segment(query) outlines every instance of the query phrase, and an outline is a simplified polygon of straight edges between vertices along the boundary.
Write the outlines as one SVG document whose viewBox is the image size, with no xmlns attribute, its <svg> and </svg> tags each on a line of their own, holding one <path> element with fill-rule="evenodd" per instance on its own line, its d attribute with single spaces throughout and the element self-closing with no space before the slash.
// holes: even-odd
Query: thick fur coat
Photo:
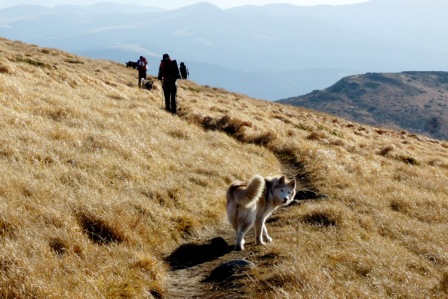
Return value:
<svg viewBox="0 0 448 299">
<path fill-rule="evenodd" d="M 277 176 L 264 178 L 259 175 L 255 175 L 249 182 L 237 181 L 233 182 L 226 191 L 227 203 L 227 211 L 228 219 L 230 223 L 236 231 L 236 250 L 244 250 L 244 237 L 251 227 L 255 227 L 256 245 L 264 245 L 266 241 L 271 243 L 272 239 L 268 234 L 265 223 L 267 218 L 279 207 L 288 205 L 294 199 L 296 183 L 294 179 L 287 181 L 286 176 Z"/>
</svg>

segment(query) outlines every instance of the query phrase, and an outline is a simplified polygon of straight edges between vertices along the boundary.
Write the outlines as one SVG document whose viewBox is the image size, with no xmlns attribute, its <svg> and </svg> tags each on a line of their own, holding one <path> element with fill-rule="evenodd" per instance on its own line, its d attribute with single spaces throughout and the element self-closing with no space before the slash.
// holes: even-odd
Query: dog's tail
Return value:
<svg viewBox="0 0 448 299">
<path fill-rule="evenodd" d="M 264 178 L 259 175 L 255 175 L 249 183 L 237 182 L 232 184 L 227 191 L 227 198 L 228 202 L 233 200 L 238 204 L 242 206 L 247 207 L 255 203 L 258 199 L 263 193 L 265 186 L 265 182 Z"/>
</svg>

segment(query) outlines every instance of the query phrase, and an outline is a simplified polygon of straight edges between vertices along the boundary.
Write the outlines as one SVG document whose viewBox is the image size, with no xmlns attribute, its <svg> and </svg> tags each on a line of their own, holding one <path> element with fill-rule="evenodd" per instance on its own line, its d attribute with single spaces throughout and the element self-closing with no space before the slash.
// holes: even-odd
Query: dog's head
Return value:
<svg viewBox="0 0 448 299">
<path fill-rule="evenodd" d="M 295 194 L 296 183 L 295 179 L 288 181 L 287 180 L 285 176 L 282 176 L 274 183 L 272 192 L 273 192 L 274 203 L 278 206 L 285 206 L 289 204 L 293 201 Z"/>
</svg>

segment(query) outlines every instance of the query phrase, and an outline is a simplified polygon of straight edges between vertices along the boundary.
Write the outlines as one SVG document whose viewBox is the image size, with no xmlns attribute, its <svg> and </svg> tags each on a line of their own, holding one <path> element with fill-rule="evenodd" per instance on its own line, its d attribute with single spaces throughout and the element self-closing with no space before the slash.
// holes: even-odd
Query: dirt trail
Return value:
<svg viewBox="0 0 448 299">
<path fill-rule="evenodd" d="M 234 251 L 233 246 L 234 232 L 229 225 L 228 229 L 212 233 L 214 235 L 200 243 L 193 243 L 182 245 L 171 254 L 167 259 L 167 261 L 171 267 L 169 278 L 167 298 L 217 298 L 221 297 L 232 298 L 231 290 L 227 290 L 225 294 L 219 290 L 219 284 L 215 282 L 209 282 L 203 281 L 208 278 L 213 270 L 220 265 L 229 261 L 239 259 L 250 259 L 250 251 Z M 252 237 L 248 235 L 248 240 Z M 239 295 L 235 293 L 235 297 Z"/>
<path fill-rule="evenodd" d="M 166 258 L 166 262 L 170 265 L 171 269 L 169 273 L 168 291 L 166 297 L 167 298 L 244 298 L 243 288 L 238 287 L 239 284 L 238 279 L 246 274 L 243 272 L 233 276 L 227 281 L 213 281 L 209 282 L 203 281 L 208 278 L 214 269 L 223 264 L 235 260 L 247 260 L 256 263 L 260 258 L 261 251 L 255 248 L 255 238 L 252 230 L 246 235 L 246 251 L 234 251 L 235 237 L 234 229 L 229 225 L 218 231 L 212 232 L 211 235 L 198 242 L 185 244 L 176 249 L 171 255 Z M 288 207 L 282 208 L 276 211 L 274 215 L 268 221 L 270 229 L 274 231 L 279 224 L 276 222 L 287 209 L 297 208 L 298 204 L 303 201 L 301 197 Z M 312 191 L 305 191 L 304 195 Z"/>
<path fill-rule="evenodd" d="M 245 298 L 244 291 L 238 279 L 248 275 L 243 271 L 232 276 L 228 279 L 213 281 L 205 281 L 210 275 L 214 269 L 223 264 L 235 260 L 245 260 L 254 262 L 256 265 L 262 260 L 266 258 L 265 252 L 256 246 L 253 230 L 250 230 L 246 237 L 247 242 L 245 251 L 233 251 L 235 235 L 233 228 L 229 225 L 218 231 L 212 232 L 210 237 L 196 243 L 185 244 L 176 249 L 166 260 L 171 267 L 169 274 L 168 291 L 165 298 Z M 275 231 L 280 225 L 277 221 L 288 209 L 297 208 L 300 204 L 301 200 L 297 200 L 288 207 L 278 209 L 268 221 L 271 231 L 275 233 Z"/>
</svg>

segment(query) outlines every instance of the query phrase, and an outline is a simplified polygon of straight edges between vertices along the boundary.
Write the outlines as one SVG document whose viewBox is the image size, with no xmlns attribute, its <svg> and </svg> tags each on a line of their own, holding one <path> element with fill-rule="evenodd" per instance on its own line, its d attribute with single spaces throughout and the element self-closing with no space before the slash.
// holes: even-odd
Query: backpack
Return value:
<svg viewBox="0 0 448 299">
<path fill-rule="evenodd" d="M 176 60 L 166 60 L 161 62 L 163 65 L 161 77 L 163 77 L 164 82 L 165 81 L 174 81 L 181 78 L 177 62 Z M 159 78 L 160 80 L 160 75 Z"/>
<path fill-rule="evenodd" d="M 140 71 L 146 71 L 147 69 L 147 62 L 145 58 L 144 57 L 138 61 L 137 69 Z"/>
</svg>

